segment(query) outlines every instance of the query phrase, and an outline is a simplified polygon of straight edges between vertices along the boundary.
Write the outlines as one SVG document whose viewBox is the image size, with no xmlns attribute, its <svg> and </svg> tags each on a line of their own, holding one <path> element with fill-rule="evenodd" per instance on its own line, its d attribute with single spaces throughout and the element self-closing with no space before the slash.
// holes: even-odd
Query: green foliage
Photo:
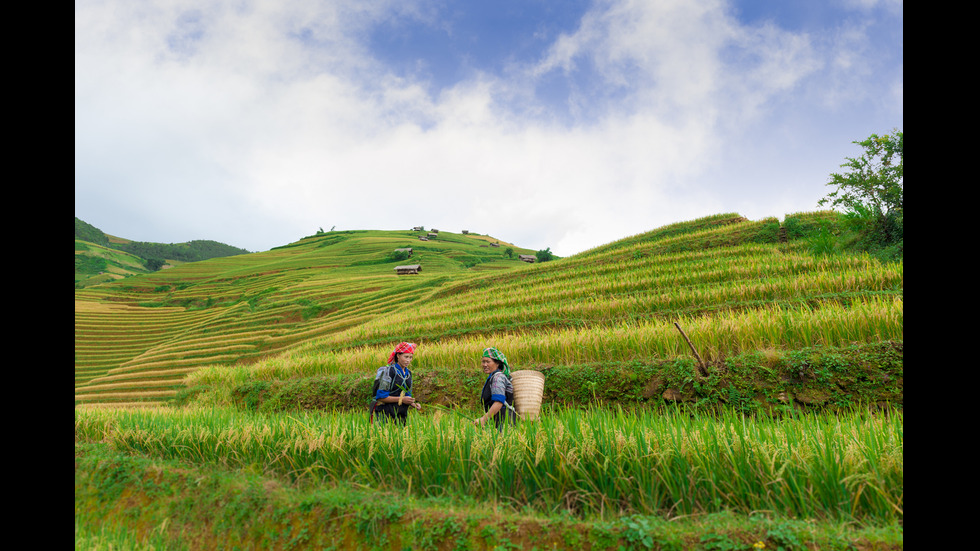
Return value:
<svg viewBox="0 0 980 551">
<path fill-rule="evenodd" d="M 454 517 L 447 517 L 440 522 L 421 522 L 416 518 L 412 523 L 410 529 L 410 537 L 413 544 L 412 549 L 438 549 L 440 543 L 450 541 L 454 544 L 453 548 L 463 551 L 470 548 L 466 539 L 467 529 L 462 521 Z"/>
<path fill-rule="evenodd" d="M 814 235 L 810 238 L 810 253 L 817 255 L 825 255 L 835 253 L 838 249 L 838 241 L 836 235 L 832 233 L 827 225 L 820 228 L 819 232 Z"/>
<path fill-rule="evenodd" d="M 747 242 L 764 243 L 774 243 L 778 242 L 778 236 L 780 225 L 779 220 L 773 217 L 769 217 L 762 220 L 752 228 L 754 230 L 748 237 Z"/>
<path fill-rule="evenodd" d="M 826 185 L 838 187 L 817 203 L 821 206 L 827 204 L 849 210 L 860 208 L 870 210 L 876 215 L 883 216 L 893 212 L 900 214 L 903 210 L 903 132 L 895 129 L 892 134 L 883 136 L 873 134 L 865 140 L 852 142 L 863 147 L 866 153 L 856 158 L 847 157 L 847 161 L 840 166 L 849 170 L 843 173 L 835 173 L 831 175 L 831 181 Z"/>
<path fill-rule="evenodd" d="M 841 167 L 849 169 L 846 173 L 833 173 L 828 186 L 836 186 L 835 190 L 819 201 L 819 205 L 830 205 L 844 209 L 848 223 L 859 235 L 854 244 L 854 248 L 870 252 L 885 260 L 902 259 L 904 238 L 903 227 L 904 205 L 903 160 L 903 132 L 896 129 L 891 135 L 880 136 L 873 134 L 866 140 L 854 143 L 861 145 L 866 152 L 858 158 L 849 158 Z"/>
<path fill-rule="evenodd" d="M 105 271 L 107 267 L 107 262 L 105 258 L 85 255 L 75 255 L 75 271 L 82 273 L 93 273 Z"/>
<path fill-rule="evenodd" d="M 244 384 L 233 390 L 232 395 L 233 399 L 245 409 L 251 411 L 256 411 L 269 391 L 271 384 L 267 381 L 256 381 Z"/>
<path fill-rule="evenodd" d="M 838 233 L 845 225 L 844 215 L 832 210 L 804 213 L 798 213 L 786 215 L 783 225 L 789 240 L 808 239 L 822 233 L 825 229 L 834 234 Z"/>
<path fill-rule="evenodd" d="M 102 245 L 108 245 L 109 241 L 107 236 L 100 230 L 76 217 L 75 218 L 75 238 L 78 239 Z"/>
<path fill-rule="evenodd" d="M 803 550 L 807 548 L 797 534 L 797 530 L 791 522 L 786 521 L 777 523 L 770 527 L 767 533 L 767 539 L 777 551 Z"/>
<path fill-rule="evenodd" d="M 649 518 L 639 515 L 624 517 L 621 521 L 622 528 L 621 535 L 626 541 L 628 545 L 628 549 L 655 549 L 655 544 L 663 542 L 657 542 L 654 538 L 654 529 Z"/>
<path fill-rule="evenodd" d="M 738 542 L 734 541 L 726 535 L 714 533 L 704 534 L 700 539 L 701 549 L 708 551 L 742 551 L 746 549 L 746 546 Z"/>
<path fill-rule="evenodd" d="M 244 254 L 248 254 L 247 250 L 234 247 L 211 240 L 195 240 L 184 243 L 170 244 L 143 242 L 132 242 L 115 245 L 116 248 L 147 259 L 152 258 L 160 258 L 176 260 L 184 262 L 194 262 L 209 259 Z"/>
<path fill-rule="evenodd" d="M 410 253 L 408 251 L 400 250 L 395 250 L 388 254 L 386 258 L 386 262 L 400 262 L 406 260 L 410 257 Z"/>
<path fill-rule="evenodd" d="M 547 249 L 537 251 L 535 254 L 538 262 L 547 262 L 552 260 L 556 258 L 550 250 L 550 247 L 546 248 Z"/>
<path fill-rule="evenodd" d="M 147 269 L 151 271 L 157 271 L 163 267 L 166 262 L 164 259 L 156 258 L 146 258 L 144 264 Z"/>
<path fill-rule="evenodd" d="M 854 205 L 845 215 L 848 225 L 857 232 L 858 236 L 855 240 L 854 248 L 870 252 L 883 260 L 893 260 L 903 257 L 903 245 L 904 241 L 903 218 L 901 211 L 892 211 L 882 214 L 864 205 Z"/>
</svg>

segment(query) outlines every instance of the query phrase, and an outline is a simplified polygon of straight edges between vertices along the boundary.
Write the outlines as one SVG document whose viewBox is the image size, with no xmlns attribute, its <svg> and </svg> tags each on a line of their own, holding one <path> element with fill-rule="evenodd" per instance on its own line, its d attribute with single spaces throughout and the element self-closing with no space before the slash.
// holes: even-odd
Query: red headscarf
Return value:
<svg viewBox="0 0 980 551">
<path fill-rule="evenodd" d="M 395 361 L 396 354 L 401 353 L 413 353 L 417 346 L 416 344 L 407 342 L 402 342 L 396 346 L 393 352 L 389 355 L 388 362 L 390 364 Z"/>
</svg>

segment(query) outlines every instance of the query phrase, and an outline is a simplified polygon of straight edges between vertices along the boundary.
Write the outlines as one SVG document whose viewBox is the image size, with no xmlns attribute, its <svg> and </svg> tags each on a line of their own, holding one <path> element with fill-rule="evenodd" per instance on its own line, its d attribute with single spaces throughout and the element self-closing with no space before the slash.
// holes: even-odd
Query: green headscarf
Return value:
<svg viewBox="0 0 980 551">
<path fill-rule="evenodd" d="M 495 347 L 489 347 L 483 350 L 483 356 L 498 361 L 503 364 L 503 371 L 508 378 L 511 378 L 510 368 L 506 356 Z"/>
</svg>

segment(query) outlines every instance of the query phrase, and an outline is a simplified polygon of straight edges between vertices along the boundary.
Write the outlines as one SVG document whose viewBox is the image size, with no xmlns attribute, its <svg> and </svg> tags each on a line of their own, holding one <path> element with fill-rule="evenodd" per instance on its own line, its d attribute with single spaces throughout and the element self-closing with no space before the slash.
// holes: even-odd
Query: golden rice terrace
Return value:
<svg viewBox="0 0 980 551">
<path fill-rule="evenodd" d="M 672 324 L 679 322 L 707 362 L 737 353 L 903 340 L 903 264 L 857 255 L 814 256 L 804 239 L 785 234 L 776 218 L 752 222 L 734 214 L 723 214 L 652 230 L 567 258 L 532 264 L 517 259 L 531 250 L 488 246 L 493 238 L 444 232 L 424 243 L 411 231 L 329 232 L 269 251 L 184 264 L 174 269 L 133 277 L 75 292 L 75 405 L 156 405 L 172 400 L 190 375 L 206 367 L 219 374 L 244 369 L 265 369 L 281 377 L 347 373 L 371 374 L 393 344 L 407 339 L 421 344 L 417 370 L 469 366 L 484 346 L 499 346 L 517 366 L 534 366 L 665 359 L 690 356 L 691 350 Z M 836 216 L 831 213 L 795 214 L 796 227 L 816 227 Z M 399 275 L 394 268 L 405 263 L 425 267 L 416 274 Z M 412 247 L 411 260 L 392 258 L 393 250 Z"/>
</svg>

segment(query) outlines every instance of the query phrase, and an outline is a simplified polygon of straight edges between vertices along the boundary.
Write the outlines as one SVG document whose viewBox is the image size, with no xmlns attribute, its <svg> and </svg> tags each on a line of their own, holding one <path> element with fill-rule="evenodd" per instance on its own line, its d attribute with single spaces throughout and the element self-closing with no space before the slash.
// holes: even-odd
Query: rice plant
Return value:
<svg viewBox="0 0 980 551">
<path fill-rule="evenodd" d="M 802 305 L 794 307 L 766 306 L 748 310 L 701 316 L 675 318 L 697 345 L 701 355 L 706 360 L 717 359 L 751 350 L 804 348 L 820 345 L 845 346 L 854 342 L 903 341 L 903 301 L 899 296 L 852 301 L 849 305 L 830 303 L 818 308 Z M 488 342 L 507 352 L 514 365 L 571 364 L 667 359 L 690 356 L 690 349 L 670 321 L 624 321 L 616 325 L 542 329 L 525 332 L 505 332 L 446 338 L 433 341 L 419 339 L 421 346 L 416 357 L 416 368 L 473 366 Z M 264 380 L 335 373 L 371 373 L 389 352 L 390 344 L 332 349 L 320 342 L 313 342 L 251 367 L 206 367 L 188 376 L 189 384 L 230 385 L 249 380 Z"/>
<path fill-rule="evenodd" d="M 368 425 L 363 414 L 311 414 L 248 415 L 229 410 L 160 410 L 150 411 L 75 411 L 76 440 L 104 442 L 126 451 L 271 474 L 302 484 L 330 485 L 350 483 L 423 496 L 476 499 L 514 508 L 601 518 L 637 513 L 676 516 L 725 511 L 741 512 L 769 511 L 793 517 L 868 522 L 901 520 L 903 515 L 903 413 L 879 415 L 859 411 L 847 416 L 810 414 L 777 419 L 754 419 L 728 413 L 718 418 L 684 412 L 548 411 L 539 419 L 502 432 L 476 427 L 468 420 L 454 415 L 417 416 L 408 426 Z"/>
</svg>

